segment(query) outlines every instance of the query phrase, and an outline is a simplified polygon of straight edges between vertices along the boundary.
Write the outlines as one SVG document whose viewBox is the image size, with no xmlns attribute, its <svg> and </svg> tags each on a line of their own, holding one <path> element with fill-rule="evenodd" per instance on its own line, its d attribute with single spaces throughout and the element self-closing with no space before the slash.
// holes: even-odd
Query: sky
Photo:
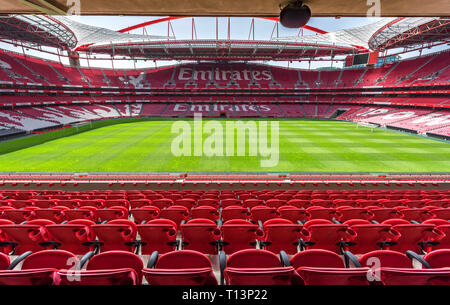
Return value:
<svg viewBox="0 0 450 305">
<path fill-rule="evenodd" d="M 94 26 L 101 27 L 117 31 L 124 28 L 144 22 L 154 20 L 163 17 L 141 16 L 70 16 L 69 18 L 75 21 Z M 376 22 L 383 18 L 372 17 L 368 18 L 343 17 L 343 18 L 312 17 L 308 23 L 309 26 L 315 27 L 328 32 L 332 32 L 364 25 Z M 216 17 L 194 17 L 197 39 L 215 39 L 216 35 Z M 230 33 L 231 39 L 242 39 L 247 40 L 251 34 L 251 24 L 253 19 L 248 17 L 231 17 L 231 23 Z M 171 25 L 174 32 L 170 31 L 170 36 L 175 35 L 176 39 L 192 39 L 192 17 L 171 21 Z M 272 33 L 276 36 L 274 29 L 275 22 L 256 18 L 254 21 L 254 34 L 256 40 L 270 40 Z M 265 63 L 287 67 L 308 69 L 309 68 L 330 67 L 331 62 L 313 62 L 310 66 L 309 62 L 273 62 L 265 62 Z M 145 28 L 147 34 L 152 35 L 168 36 L 168 23 L 164 22 L 149 26 Z M 227 38 L 228 21 L 228 17 L 218 17 L 218 34 L 219 38 Z M 148 62 L 138 62 L 135 67 L 140 68 L 168 65 L 178 63 L 174 61 L 159 61 L 155 63 L 150 61 Z M 296 36 L 300 33 L 298 29 L 291 29 L 285 28 L 280 25 L 278 29 L 280 37 Z M 89 65 L 112 69 L 111 60 L 97 61 L 90 60 Z M 113 68 L 130 68 L 130 64 L 134 66 L 135 64 L 130 61 L 116 61 Z M 52 56 L 30 50 L 27 54 L 45 57 L 49 59 L 58 60 L 57 56 Z M 401 57 L 405 58 L 418 56 L 418 52 L 412 52 Z M 303 35 L 317 35 L 313 31 L 303 30 Z M 138 29 L 130 32 L 134 34 L 143 34 L 143 29 Z M 6 48 L 11 49 L 11 46 L 0 42 L 0 48 Z M 333 62 L 333 67 L 342 67 L 342 62 Z M 87 60 L 81 60 L 80 64 L 83 66 L 88 66 Z M 440 49 L 429 50 L 424 53 L 436 51 Z M 21 48 L 15 51 L 22 52 Z M 65 59 L 62 63 L 66 64 Z"/>
</svg>

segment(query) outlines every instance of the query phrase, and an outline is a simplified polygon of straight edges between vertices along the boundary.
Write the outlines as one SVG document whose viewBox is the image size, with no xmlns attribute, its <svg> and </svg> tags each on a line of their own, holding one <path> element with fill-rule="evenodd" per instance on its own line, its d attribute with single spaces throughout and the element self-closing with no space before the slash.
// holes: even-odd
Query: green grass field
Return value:
<svg viewBox="0 0 450 305">
<path fill-rule="evenodd" d="M 261 167 L 260 157 L 248 156 L 211 156 L 174 156 L 171 151 L 171 142 L 177 135 L 171 133 L 171 127 L 175 120 L 161 119 L 148 121 L 119 124 L 100 128 L 61 138 L 23 149 L 18 150 L 0 155 L 0 172 L 7 172 L 383 172 L 450 172 L 450 143 L 379 129 L 371 132 L 369 128 L 356 128 L 353 123 L 334 121 L 292 119 L 279 121 L 279 163 L 273 167 Z M 7 141 L 0 142 L 0 146 L 9 145 Z M 224 124 L 225 120 L 217 120 Z M 203 120 L 204 125 L 209 120 Z"/>
</svg>

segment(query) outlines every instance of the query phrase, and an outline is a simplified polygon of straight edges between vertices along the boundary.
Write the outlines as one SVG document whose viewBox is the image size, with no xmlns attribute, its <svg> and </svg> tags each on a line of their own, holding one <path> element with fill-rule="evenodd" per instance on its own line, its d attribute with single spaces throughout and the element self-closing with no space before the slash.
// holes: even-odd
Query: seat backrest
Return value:
<svg viewBox="0 0 450 305">
<path fill-rule="evenodd" d="M 279 257 L 275 254 L 269 251 L 264 250 L 252 249 L 244 249 L 246 250 L 241 250 L 230 255 L 227 261 L 227 267 L 240 268 L 265 268 L 280 267 L 281 263 Z"/>
<path fill-rule="evenodd" d="M 441 249 L 430 252 L 423 257 L 425 261 L 427 261 L 431 267 L 432 268 L 441 268 L 450 267 L 450 249 Z"/>
<path fill-rule="evenodd" d="M 290 265 L 296 269 L 300 267 L 317 267 L 340 268 L 345 268 L 344 262 L 340 256 L 335 253 L 331 251 L 319 249 L 311 249 L 296 253 L 290 260 Z"/>
<path fill-rule="evenodd" d="M 404 254 L 400 252 L 389 250 L 377 250 L 364 254 L 358 258 L 361 266 L 365 267 L 378 268 L 382 267 L 382 268 L 386 267 L 403 268 L 412 268 L 412 263 L 410 259 Z"/>
<path fill-rule="evenodd" d="M 159 257 L 155 267 L 163 269 L 177 269 L 200 268 L 211 268 L 211 263 L 207 256 L 197 251 L 191 250 L 181 250 L 179 251 L 175 251 L 164 254 Z"/>
<path fill-rule="evenodd" d="M 90 259 L 86 268 L 88 270 L 118 269 L 123 268 L 130 268 L 134 270 L 138 276 L 138 284 L 142 283 L 142 275 L 143 263 L 140 257 L 136 254 L 125 251 L 114 250 L 101 253 L 96 255 Z"/>
<path fill-rule="evenodd" d="M 144 242 L 141 249 L 142 254 L 150 254 L 157 250 L 160 253 L 164 253 L 169 252 L 175 250 L 175 246 L 174 242 L 176 238 L 177 234 L 177 224 L 169 219 L 155 219 L 143 224 L 137 225 L 138 231 L 142 242 Z"/>
<path fill-rule="evenodd" d="M 63 250 L 43 250 L 31 254 L 24 260 L 21 268 L 22 270 L 33 269 L 45 268 L 64 269 L 69 269 L 74 268 L 78 261 L 77 256 L 70 252 Z"/>
</svg>

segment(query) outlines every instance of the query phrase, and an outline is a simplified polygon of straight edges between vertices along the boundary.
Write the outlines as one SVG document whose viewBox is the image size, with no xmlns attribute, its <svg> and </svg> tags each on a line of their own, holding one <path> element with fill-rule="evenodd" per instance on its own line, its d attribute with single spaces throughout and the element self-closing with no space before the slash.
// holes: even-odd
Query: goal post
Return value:
<svg viewBox="0 0 450 305">
<path fill-rule="evenodd" d="M 370 128 L 372 133 L 374 130 L 374 129 L 378 127 L 376 124 L 367 123 L 363 122 L 357 122 L 356 127 L 356 128 L 363 127 Z"/>
</svg>

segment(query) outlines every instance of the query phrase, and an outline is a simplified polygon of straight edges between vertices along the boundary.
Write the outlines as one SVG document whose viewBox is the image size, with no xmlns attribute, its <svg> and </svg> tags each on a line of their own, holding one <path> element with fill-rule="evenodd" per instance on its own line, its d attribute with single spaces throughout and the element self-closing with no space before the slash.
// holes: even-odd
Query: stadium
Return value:
<svg viewBox="0 0 450 305">
<path fill-rule="evenodd" d="M 448 15 L 445 1 L 440 11 L 425 4 L 422 12 L 414 12 L 414 6 L 388 7 L 380 18 L 363 18 L 366 7 L 322 8 L 320 0 L 310 4 L 314 17 L 301 28 L 287 30 L 273 11 L 241 11 L 190 10 L 180 5 L 178 13 L 163 7 L 161 11 L 141 3 L 142 15 L 133 3 L 125 12 L 96 1 L 81 7 L 81 17 L 61 14 L 61 1 L 19 1 L 0 9 L 0 181 L 0 285 L 420 285 L 449 285 L 450 273 L 450 18 L 432 15 Z M 178 15 L 183 8 L 188 16 Z"/>
</svg>

